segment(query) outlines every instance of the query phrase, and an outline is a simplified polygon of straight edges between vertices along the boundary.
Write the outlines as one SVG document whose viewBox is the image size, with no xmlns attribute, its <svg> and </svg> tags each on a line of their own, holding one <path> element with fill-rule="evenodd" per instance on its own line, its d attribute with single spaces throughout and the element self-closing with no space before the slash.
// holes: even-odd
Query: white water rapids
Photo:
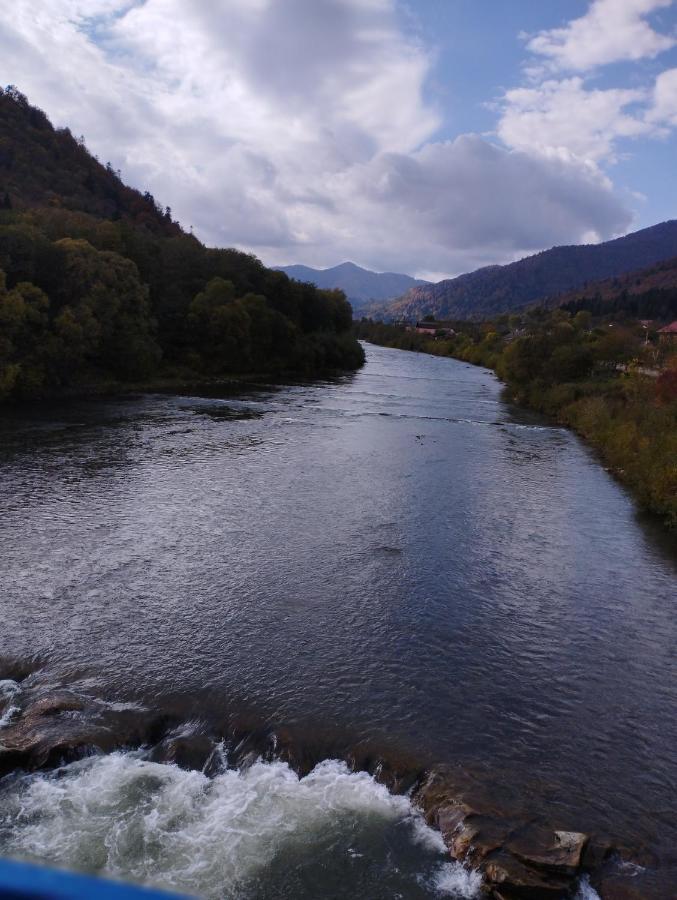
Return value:
<svg viewBox="0 0 677 900">
<path fill-rule="evenodd" d="M 479 874 L 450 861 L 439 834 L 428 827 L 406 796 L 395 796 L 366 773 L 352 772 L 339 761 L 325 761 L 304 777 L 297 776 L 285 762 L 259 762 L 244 770 L 227 769 L 213 778 L 172 765 L 150 762 L 133 753 L 117 753 L 73 763 L 54 773 L 24 776 L 5 785 L 1 795 L 0 845 L 4 855 L 40 860 L 70 868 L 91 871 L 211 898 L 233 898 L 311 894 L 313 874 L 326 879 L 328 865 L 336 892 L 321 896 L 341 896 L 340 868 L 365 866 L 365 889 L 371 890 L 376 859 L 383 865 L 382 896 L 402 896 L 402 888 L 411 887 L 417 896 L 467 898 L 478 896 L 481 880 Z M 296 873 L 284 887 L 275 877 L 291 871 Z"/>
<path fill-rule="evenodd" d="M 14 703 L 14 700 L 20 692 L 20 686 L 16 681 L 9 679 L 2 679 L 0 682 L 0 729 L 9 723 L 15 714 L 19 711 L 19 707 Z"/>
</svg>

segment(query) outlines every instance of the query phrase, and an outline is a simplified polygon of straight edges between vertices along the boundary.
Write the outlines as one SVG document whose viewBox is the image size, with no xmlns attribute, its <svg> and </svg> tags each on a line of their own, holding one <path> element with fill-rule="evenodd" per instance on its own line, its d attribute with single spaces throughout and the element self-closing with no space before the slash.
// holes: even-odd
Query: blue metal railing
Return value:
<svg viewBox="0 0 677 900">
<path fill-rule="evenodd" d="M 181 895 L 95 877 L 76 874 L 21 862 L 0 860 L 0 900 L 177 900 Z M 183 900 L 189 899 L 183 895 Z"/>
</svg>

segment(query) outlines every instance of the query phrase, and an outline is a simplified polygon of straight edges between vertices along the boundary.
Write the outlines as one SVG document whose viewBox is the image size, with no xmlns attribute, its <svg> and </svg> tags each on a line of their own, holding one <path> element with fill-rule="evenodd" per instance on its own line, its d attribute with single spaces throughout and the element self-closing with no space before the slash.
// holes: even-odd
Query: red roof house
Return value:
<svg viewBox="0 0 677 900">
<path fill-rule="evenodd" d="M 673 321 L 673 322 L 658 330 L 659 339 L 664 340 L 677 339 L 677 320 Z"/>
</svg>

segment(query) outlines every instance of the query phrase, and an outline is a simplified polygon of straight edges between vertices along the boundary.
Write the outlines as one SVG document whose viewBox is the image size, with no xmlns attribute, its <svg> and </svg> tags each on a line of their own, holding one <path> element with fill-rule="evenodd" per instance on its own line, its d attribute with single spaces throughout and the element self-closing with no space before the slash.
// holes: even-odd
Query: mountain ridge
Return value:
<svg viewBox="0 0 677 900">
<path fill-rule="evenodd" d="M 478 319 L 516 310 L 539 302 L 543 303 L 564 293 L 577 290 L 590 283 L 624 275 L 654 265 L 677 255 L 677 220 L 672 219 L 600 244 L 558 246 L 504 265 L 493 265 L 430 285 L 413 287 L 402 296 L 378 309 L 379 317 L 387 319 L 415 319 L 429 314 L 439 318 Z"/>
<path fill-rule="evenodd" d="M 315 284 L 317 288 L 328 289 L 342 289 L 355 309 L 362 309 L 373 303 L 385 302 L 400 296 L 411 287 L 429 285 L 429 282 L 401 273 L 387 272 L 374 272 L 349 261 L 345 261 L 335 266 L 324 269 L 317 269 L 300 264 L 273 267 L 296 280 Z"/>
</svg>

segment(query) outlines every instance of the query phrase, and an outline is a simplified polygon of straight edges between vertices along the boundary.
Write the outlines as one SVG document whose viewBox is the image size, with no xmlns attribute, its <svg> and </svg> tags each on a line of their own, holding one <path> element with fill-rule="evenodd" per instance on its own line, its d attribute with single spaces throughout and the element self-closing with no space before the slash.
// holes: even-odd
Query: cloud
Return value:
<svg viewBox="0 0 677 900">
<path fill-rule="evenodd" d="M 653 103 L 648 115 L 649 120 L 659 125 L 677 127 L 677 67 L 662 72 L 656 80 L 653 93 Z"/>
<path fill-rule="evenodd" d="M 511 259 L 557 243 L 593 241 L 626 231 L 632 217 L 614 193 L 609 181 L 595 168 L 575 161 L 534 156 L 500 147 L 477 135 L 464 135 L 453 141 L 430 143 L 412 154 L 384 153 L 334 180 L 328 187 L 338 213 L 333 223 L 339 250 L 357 247 L 369 259 L 379 259 L 386 268 L 456 272 L 492 262 Z"/>
<path fill-rule="evenodd" d="M 611 160 L 615 158 L 615 145 L 619 138 L 636 137 L 650 132 L 652 128 L 636 110 L 637 105 L 646 103 L 650 92 L 639 89 L 588 89 L 580 76 L 561 80 L 547 80 L 537 86 L 517 88 L 507 91 L 504 98 L 503 113 L 498 124 L 498 135 L 509 146 L 540 153 L 572 154 L 591 161 Z"/>
<path fill-rule="evenodd" d="M 527 47 L 532 54 L 546 59 L 545 64 L 531 60 L 526 69 L 529 84 L 506 91 L 499 104 L 500 114 L 496 133 L 506 145 L 532 154 L 576 158 L 594 165 L 614 164 L 629 147 L 627 139 L 664 137 L 675 124 L 675 82 L 670 70 L 660 74 L 652 86 L 637 69 L 632 72 L 630 86 L 590 87 L 590 79 L 598 67 L 623 61 L 627 63 L 655 56 L 677 45 L 676 36 L 658 33 L 646 20 L 648 15 L 673 5 L 674 0 L 593 0 L 585 14 L 562 27 L 540 32 L 528 40 Z M 564 76 L 564 71 L 585 73 Z"/>
<path fill-rule="evenodd" d="M 598 66 L 621 61 L 634 61 L 646 58 L 652 58 L 677 45 L 676 36 L 663 34 L 653 29 L 646 19 L 649 14 L 672 5 L 673 0 L 594 0 L 585 15 L 569 22 L 566 26 L 543 31 L 528 39 L 527 47 L 533 53 L 546 59 L 552 69 L 586 72 Z"/>
<path fill-rule="evenodd" d="M 170 205 L 180 221 L 209 243 L 253 250 L 271 264 L 301 261 L 313 265 L 331 265 L 347 257 L 373 268 L 454 273 L 557 243 L 611 237 L 627 228 L 631 217 L 599 170 L 577 158 L 579 151 L 602 157 L 606 149 L 577 148 L 576 153 L 543 155 L 530 136 L 528 114 L 560 133 L 562 146 L 570 144 L 559 102 L 514 93 L 507 104 L 521 119 L 505 117 L 499 135 L 516 149 L 508 150 L 472 134 L 450 142 L 433 141 L 441 119 L 424 92 L 432 63 L 431 53 L 401 28 L 394 0 L 128 0 L 63 0 L 36 5 L 28 0 L 16 0 L 0 25 L 0 79 L 17 84 L 58 123 L 85 135 L 89 148 L 121 169 L 125 178 Z M 622 91 L 603 100 L 621 122 L 635 95 Z"/>
</svg>

